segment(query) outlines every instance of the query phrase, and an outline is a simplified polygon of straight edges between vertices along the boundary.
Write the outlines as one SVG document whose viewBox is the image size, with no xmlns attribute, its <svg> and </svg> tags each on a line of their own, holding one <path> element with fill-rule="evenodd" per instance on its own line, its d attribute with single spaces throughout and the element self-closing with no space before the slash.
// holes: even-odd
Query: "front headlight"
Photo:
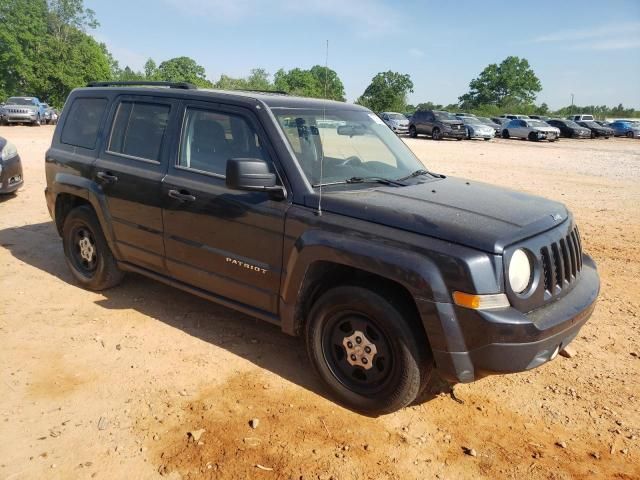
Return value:
<svg viewBox="0 0 640 480">
<path fill-rule="evenodd" d="M 1 155 L 1 159 L 4 161 L 9 159 L 12 158 L 17 155 L 17 150 L 16 146 L 12 143 L 11 142 L 7 142 L 2 150 Z"/>
<path fill-rule="evenodd" d="M 525 291 L 531 282 L 532 268 L 529 256 L 523 249 L 518 249 L 513 254 L 509 263 L 508 277 L 511 289 L 516 293 L 521 293 Z"/>
</svg>

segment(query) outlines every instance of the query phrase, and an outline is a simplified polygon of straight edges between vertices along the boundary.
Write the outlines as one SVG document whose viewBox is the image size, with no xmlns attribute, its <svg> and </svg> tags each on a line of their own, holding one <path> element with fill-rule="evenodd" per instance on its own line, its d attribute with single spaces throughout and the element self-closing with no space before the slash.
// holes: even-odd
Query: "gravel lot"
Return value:
<svg viewBox="0 0 640 480">
<path fill-rule="evenodd" d="M 281 335 L 277 328 L 139 276 L 129 275 L 120 287 L 98 294 L 76 287 L 65 265 L 60 241 L 49 218 L 43 195 L 44 177 L 43 160 L 54 126 L 32 127 L 0 127 L 0 134 L 17 144 L 25 170 L 26 186 L 18 195 L 0 199 L 0 455 L 0 478 L 262 478 L 266 479 L 585 478 L 640 479 L 640 141 L 628 139 L 592 140 L 562 140 L 556 143 L 532 143 L 518 140 L 456 141 L 407 140 L 408 145 L 434 171 L 511 187 L 563 201 L 575 214 L 586 251 L 596 258 L 603 286 L 597 311 L 573 343 L 577 356 L 561 358 L 528 373 L 487 378 L 473 384 L 456 386 L 454 395 L 439 393 L 427 402 L 384 417 L 366 418 L 333 404 L 311 372 L 300 340 Z M 256 429 L 248 425 L 253 418 L 260 420 Z"/>
</svg>

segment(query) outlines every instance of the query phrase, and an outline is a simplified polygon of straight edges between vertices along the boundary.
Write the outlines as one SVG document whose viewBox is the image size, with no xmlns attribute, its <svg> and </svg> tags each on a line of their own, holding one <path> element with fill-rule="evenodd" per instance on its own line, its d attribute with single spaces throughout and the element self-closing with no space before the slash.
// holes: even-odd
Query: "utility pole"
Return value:
<svg viewBox="0 0 640 480">
<path fill-rule="evenodd" d="M 572 116 L 574 112 L 573 105 L 574 107 L 574 95 L 573 93 L 569 94 L 571 95 L 571 112 Z"/>
</svg>

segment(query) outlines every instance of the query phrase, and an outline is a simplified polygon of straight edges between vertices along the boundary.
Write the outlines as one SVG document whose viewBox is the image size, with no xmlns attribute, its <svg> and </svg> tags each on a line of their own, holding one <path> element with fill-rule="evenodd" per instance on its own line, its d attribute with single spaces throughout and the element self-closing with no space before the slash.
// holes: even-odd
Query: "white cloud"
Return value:
<svg viewBox="0 0 640 480">
<path fill-rule="evenodd" d="M 569 49 L 580 50 L 610 50 L 636 48 L 640 47 L 640 22 L 635 21 L 615 24 L 606 24 L 590 28 L 574 29 L 568 29 L 539 36 L 533 39 L 533 43 L 560 43 Z"/>
<path fill-rule="evenodd" d="M 424 51 L 417 48 L 410 48 L 408 51 L 409 55 L 416 58 L 423 57 L 425 53 L 424 52 Z"/>
</svg>

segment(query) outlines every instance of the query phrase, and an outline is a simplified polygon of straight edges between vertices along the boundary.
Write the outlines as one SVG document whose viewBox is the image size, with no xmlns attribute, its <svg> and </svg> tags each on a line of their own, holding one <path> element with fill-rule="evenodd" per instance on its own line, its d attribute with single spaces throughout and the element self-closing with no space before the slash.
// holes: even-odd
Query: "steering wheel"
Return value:
<svg viewBox="0 0 640 480">
<path fill-rule="evenodd" d="M 363 163 L 361 159 L 357 156 L 353 155 L 346 158 L 343 162 L 339 163 L 339 166 L 359 166 Z"/>
</svg>

